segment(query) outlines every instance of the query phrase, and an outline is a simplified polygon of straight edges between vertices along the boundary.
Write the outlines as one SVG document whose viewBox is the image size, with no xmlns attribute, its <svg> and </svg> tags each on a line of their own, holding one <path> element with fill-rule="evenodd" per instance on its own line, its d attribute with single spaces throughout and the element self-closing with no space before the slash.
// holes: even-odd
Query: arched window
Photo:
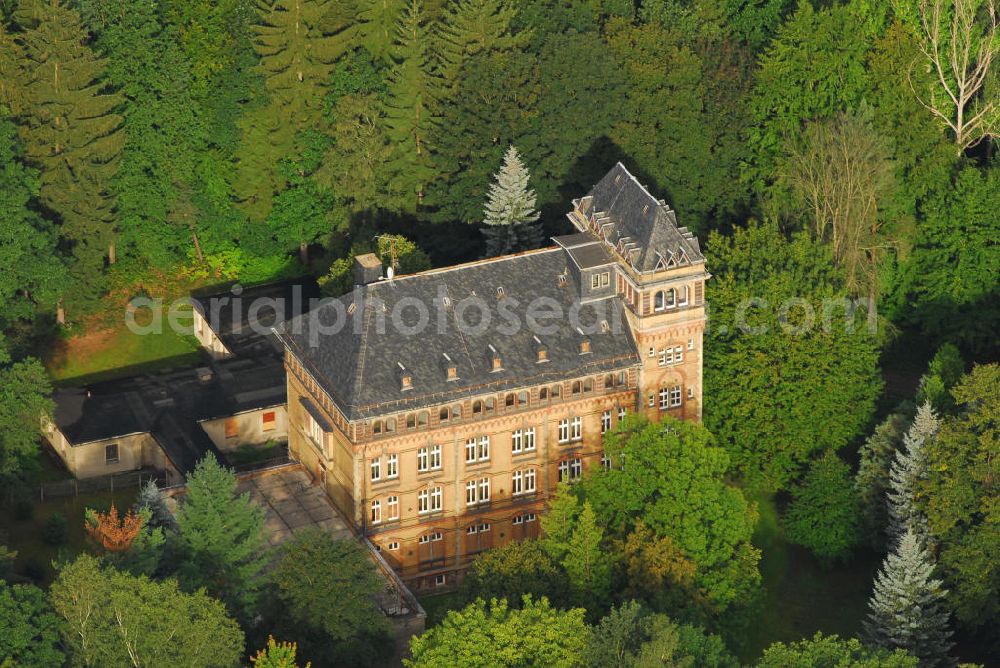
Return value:
<svg viewBox="0 0 1000 668">
<path fill-rule="evenodd" d="M 472 409 L 473 414 L 478 414 L 482 413 L 483 408 L 482 401 L 477 400 L 473 402 Z"/>
<path fill-rule="evenodd" d="M 386 422 L 386 432 L 395 432 L 396 428 L 396 422 L 395 418 L 388 418 Z"/>
<path fill-rule="evenodd" d="M 604 388 L 610 388 L 615 385 L 614 378 L 614 374 L 607 374 L 604 379 Z"/>
<path fill-rule="evenodd" d="M 439 412 L 439 419 L 441 422 L 445 422 L 449 420 L 449 411 L 447 407 L 442 407 Z"/>
<path fill-rule="evenodd" d="M 406 428 L 411 429 L 415 428 L 416 424 L 416 415 L 412 413 L 406 415 Z"/>
<path fill-rule="evenodd" d="M 515 405 L 515 401 L 516 399 L 514 393 L 508 393 L 505 397 L 505 407 L 511 407 Z"/>
<path fill-rule="evenodd" d="M 495 405 L 495 401 L 493 397 L 488 397 L 485 402 L 485 408 L 486 412 L 493 412 Z"/>
<path fill-rule="evenodd" d="M 654 311 L 660 311 L 664 310 L 665 306 L 665 299 L 664 294 L 661 290 L 655 293 L 654 302 Z"/>
<path fill-rule="evenodd" d="M 666 291 L 666 301 L 665 308 L 674 308 L 676 305 L 676 290 L 672 288 Z"/>
<path fill-rule="evenodd" d="M 571 394 L 579 394 L 582 389 L 582 385 L 581 381 L 573 381 L 571 388 Z"/>
<path fill-rule="evenodd" d="M 548 388 L 544 387 L 539 390 L 539 397 L 540 401 L 545 401 L 548 399 L 548 395 L 549 393 Z"/>
<path fill-rule="evenodd" d="M 589 378 L 587 378 L 584 382 L 584 392 L 591 392 L 593 389 L 593 379 Z"/>
<path fill-rule="evenodd" d="M 680 306 L 686 306 L 689 302 L 689 287 L 684 285 L 681 289 L 680 298 L 678 304 Z"/>
<path fill-rule="evenodd" d="M 561 385 L 554 385 L 551 389 L 551 395 L 553 399 L 559 398 L 561 395 Z"/>
<path fill-rule="evenodd" d="M 461 418 L 461 406 L 457 404 L 452 406 L 451 411 L 451 419 L 457 419 Z"/>
<path fill-rule="evenodd" d="M 426 411 L 421 411 L 418 415 L 418 420 L 417 422 L 418 426 L 422 427 L 427 425 L 429 420 L 429 413 Z"/>
<path fill-rule="evenodd" d="M 528 393 L 527 391 L 521 391 L 518 395 L 518 401 L 519 405 L 527 405 L 529 400 Z"/>
</svg>

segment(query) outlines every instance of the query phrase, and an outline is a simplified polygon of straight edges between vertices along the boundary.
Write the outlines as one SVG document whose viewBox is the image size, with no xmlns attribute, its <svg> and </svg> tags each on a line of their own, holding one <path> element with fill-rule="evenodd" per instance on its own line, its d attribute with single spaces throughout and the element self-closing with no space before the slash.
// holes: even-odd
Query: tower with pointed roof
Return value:
<svg viewBox="0 0 1000 668">
<path fill-rule="evenodd" d="M 639 409 L 653 420 L 667 413 L 679 418 L 700 421 L 702 414 L 702 345 L 706 317 L 703 286 L 709 277 L 697 238 L 686 227 L 678 227 L 675 212 L 662 200 L 657 200 L 619 161 L 585 197 L 574 200 L 569 219 L 581 233 L 601 241 L 615 261 L 615 292 L 621 298 L 642 362 L 639 377 Z"/>
</svg>

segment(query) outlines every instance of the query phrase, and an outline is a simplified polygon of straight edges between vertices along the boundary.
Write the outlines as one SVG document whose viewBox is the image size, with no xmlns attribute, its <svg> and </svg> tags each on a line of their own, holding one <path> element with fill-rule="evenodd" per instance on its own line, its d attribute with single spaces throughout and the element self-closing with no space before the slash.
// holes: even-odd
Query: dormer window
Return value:
<svg viewBox="0 0 1000 668">
<path fill-rule="evenodd" d="M 491 371 L 496 372 L 502 370 L 502 362 L 499 353 L 493 345 L 489 345 L 489 349 L 491 360 Z"/>
<path fill-rule="evenodd" d="M 412 376 L 403 364 L 398 362 L 398 366 L 400 370 L 401 387 L 401 391 L 404 391 L 412 389 Z"/>
<path fill-rule="evenodd" d="M 585 339 L 580 342 L 580 354 L 587 354 L 591 352 L 591 345 L 589 339 Z"/>
<path fill-rule="evenodd" d="M 671 288 L 666 291 L 665 296 L 666 300 L 665 307 L 669 309 L 670 308 L 675 308 L 677 304 L 676 293 L 675 289 Z"/>
<path fill-rule="evenodd" d="M 502 286 L 498 286 L 496 289 L 496 295 L 499 300 L 505 296 L 505 290 Z"/>
<path fill-rule="evenodd" d="M 446 352 L 443 355 L 445 364 L 446 374 L 446 379 L 449 381 L 458 380 L 457 366 Z"/>
<path fill-rule="evenodd" d="M 547 349 L 538 337 L 534 336 L 534 340 L 536 345 L 537 363 L 542 363 L 548 361 Z"/>
<path fill-rule="evenodd" d="M 684 306 L 688 305 L 689 301 L 689 290 L 688 286 L 684 286 L 680 289 L 680 293 L 678 302 L 678 306 Z"/>
<path fill-rule="evenodd" d="M 565 287 L 567 284 L 567 276 L 565 273 L 563 274 L 558 275 L 557 280 L 559 288 L 560 287 Z"/>
</svg>

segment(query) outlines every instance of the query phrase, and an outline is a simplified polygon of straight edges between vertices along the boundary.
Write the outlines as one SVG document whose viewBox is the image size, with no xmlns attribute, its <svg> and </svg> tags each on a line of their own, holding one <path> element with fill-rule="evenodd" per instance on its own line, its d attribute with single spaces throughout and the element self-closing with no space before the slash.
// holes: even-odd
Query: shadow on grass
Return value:
<svg viewBox="0 0 1000 668">
<path fill-rule="evenodd" d="M 760 520 L 752 542 L 763 551 L 760 566 L 764 594 L 752 622 L 733 641 L 733 648 L 743 663 L 751 663 L 759 658 L 764 649 L 775 642 L 790 642 L 811 637 L 818 631 L 843 637 L 855 637 L 860 633 L 874 576 L 880 562 L 879 557 L 869 550 L 859 549 L 848 562 L 825 568 L 805 549 L 786 541 L 781 528 L 775 500 L 771 496 L 748 493 L 749 497 L 759 505 Z"/>
</svg>

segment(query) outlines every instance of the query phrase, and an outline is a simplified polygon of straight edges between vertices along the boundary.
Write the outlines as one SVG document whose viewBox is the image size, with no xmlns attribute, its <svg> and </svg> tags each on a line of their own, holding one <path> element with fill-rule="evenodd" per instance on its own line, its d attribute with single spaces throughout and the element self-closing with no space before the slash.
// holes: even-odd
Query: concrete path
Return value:
<svg viewBox="0 0 1000 668">
<path fill-rule="evenodd" d="M 271 545 L 276 546 L 291 538 L 294 534 L 310 527 L 319 528 L 330 533 L 337 539 L 351 538 L 352 534 L 342 518 L 337 514 L 321 487 L 312 484 L 310 477 L 301 468 L 286 468 L 240 481 L 237 487 L 238 493 L 248 492 L 253 501 L 266 508 L 265 528 Z"/>
</svg>

